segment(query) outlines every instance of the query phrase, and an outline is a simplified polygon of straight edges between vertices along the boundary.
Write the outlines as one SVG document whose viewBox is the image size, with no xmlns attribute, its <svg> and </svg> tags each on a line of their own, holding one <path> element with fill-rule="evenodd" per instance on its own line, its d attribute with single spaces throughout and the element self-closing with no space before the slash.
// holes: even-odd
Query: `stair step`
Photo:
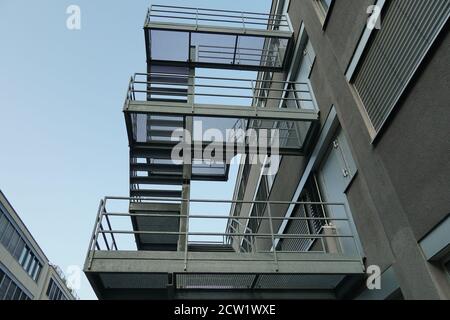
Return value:
<svg viewBox="0 0 450 320">
<path fill-rule="evenodd" d="M 215 244 L 189 244 L 188 247 L 189 251 L 194 252 L 235 252 L 235 251 L 231 245 Z"/>
<path fill-rule="evenodd" d="M 151 119 L 147 121 L 149 126 L 163 127 L 178 128 L 182 128 L 184 127 L 184 123 L 183 120 L 176 119 L 172 120 L 162 119 Z"/>
<path fill-rule="evenodd" d="M 150 164 L 140 163 L 138 164 L 131 164 L 130 167 L 131 171 L 146 171 L 159 172 L 157 171 L 164 172 L 169 172 L 178 173 L 183 171 L 183 167 L 182 165 L 172 164 Z"/>
<path fill-rule="evenodd" d="M 160 82 L 178 84 L 188 84 L 188 80 L 187 75 L 180 74 L 180 76 L 176 76 L 172 77 L 166 75 L 164 76 L 149 76 L 147 81 L 155 83 L 156 82 Z"/>
<path fill-rule="evenodd" d="M 180 185 L 183 183 L 183 179 L 182 175 L 153 175 L 149 177 L 130 177 L 130 184 L 138 184 L 149 185 L 153 184 L 164 185 Z"/>
<path fill-rule="evenodd" d="M 151 129 L 148 131 L 150 137 L 164 137 L 168 138 L 172 137 L 173 133 L 176 130 L 172 128 L 171 128 L 166 130 L 158 129 Z"/>
<path fill-rule="evenodd" d="M 131 197 L 146 197 L 165 198 L 181 198 L 182 194 L 182 192 L 177 190 L 130 190 L 130 193 Z"/>
<path fill-rule="evenodd" d="M 144 158 L 163 159 L 171 159 L 172 157 L 172 148 L 174 147 L 170 147 L 162 148 L 155 147 L 151 148 L 137 148 L 132 150 L 131 153 L 131 157 L 136 158 Z M 168 142 L 167 145 L 170 146 L 170 142 Z M 175 146 L 176 144 L 177 143 L 172 144 Z"/>
</svg>

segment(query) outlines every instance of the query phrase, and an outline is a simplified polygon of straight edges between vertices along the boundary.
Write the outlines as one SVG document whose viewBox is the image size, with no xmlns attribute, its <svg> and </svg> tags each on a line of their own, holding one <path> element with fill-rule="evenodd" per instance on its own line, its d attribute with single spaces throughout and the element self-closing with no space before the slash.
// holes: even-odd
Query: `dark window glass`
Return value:
<svg viewBox="0 0 450 320">
<path fill-rule="evenodd" d="M 7 250 L 12 254 L 14 253 L 14 249 L 15 249 L 19 241 L 20 237 L 18 233 L 14 230 L 12 234 L 11 238 L 7 247 Z"/>
<path fill-rule="evenodd" d="M 19 264 L 23 266 L 28 255 L 28 248 L 25 244 L 25 247 L 23 248 L 18 261 L 19 261 Z"/>
<path fill-rule="evenodd" d="M 12 300 L 20 300 L 20 297 L 22 293 L 22 290 L 18 287 L 17 287 L 14 294 L 12 298 Z"/>
<path fill-rule="evenodd" d="M 0 212 L 0 239 L 1 239 L 4 232 L 6 228 L 9 223 L 9 222 L 4 214 Z"/>
<path fill-rule="evenodd" d="M 7 300 L 7 295 L 9 287 L 11 283 L 11 279 L 7 278 L 3 281 L 2 286 L 0 289 L 0 300 Z"/>
<path fill-rule="evenodd" d="M 40 272 L 42 268 L 42 265 L 39 263 L 38 263 L 33 274 L 32 275 L 33 280 L 35 280 L 35 281 L 39 278 Z"/>
<path fill-rule="evenodd" d="M 46 294 L 49 298 L 50 296 L 50 292 L 53 285 L 53 279 L 50 279 L 49 284 L 47 288 Z"/>
<path fill-rule="evenodd" d="M 8 224 L 4 233 L 1 239 L 2 244 L 3 244 L 6 248 L 10 240 L 14 230 L 11 224 L 8 223 Z"/>
<path fill-rule="evenodd" d="M 13 255 L 16 260 L 20 262 L 20 260 L 19 260 L 23 251 L 25 247 L 25 242 L 20 238 L 16 247 L 14 250 Z"/>
<path fill-rule="evenodd" d="M 6 276 L 0 287 L 0 300 L 4 300 L 7 290 L 8 289 L 11 282 L 11 280 Z"/>
</svg>

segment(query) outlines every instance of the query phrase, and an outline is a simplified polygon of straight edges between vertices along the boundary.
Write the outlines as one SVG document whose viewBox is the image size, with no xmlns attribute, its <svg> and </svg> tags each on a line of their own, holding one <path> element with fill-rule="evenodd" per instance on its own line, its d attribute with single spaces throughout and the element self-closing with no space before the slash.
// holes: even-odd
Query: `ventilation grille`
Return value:
<svg viewBox="0 0 450 320">
<path fill-rule="evenodd" d="M 355 76 L 354 85 L 360 96 L 370 121 L 377 133 L 382 127 L 408 83 L 450 15 L 450 1 L 444 0 L 425 1 L 421 0 L 397 0 L 389 2 L 386 14 L 382 19 L 381 28 L 376 34 L 366 56 L 360 64 L 359 70 Z"/>
</svg>

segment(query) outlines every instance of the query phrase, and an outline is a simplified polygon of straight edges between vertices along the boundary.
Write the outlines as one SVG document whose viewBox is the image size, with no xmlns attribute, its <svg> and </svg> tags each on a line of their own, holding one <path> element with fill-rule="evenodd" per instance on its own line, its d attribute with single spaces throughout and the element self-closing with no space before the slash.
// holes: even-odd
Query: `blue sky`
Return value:
<svg viewBox="0 0 450 320">
<path fill-rule="evenodd" d="M 122 107 L 129 79 L 132 73 L 145 71 L 144 38 L 142 28 L 149 1 L 63 0 L 26 1 L 22 0 L 0 0 L 0 188 L 9 199 L 52 263 L 59 265 L 63 270 L 70 265 L 83 265 L 99 200 L 106 195 L 128 196 L 129 153 Z M 225 0 L 154 1 L 154 3 L 263 12 L 269 11 L 271 0 L 229 1 Z M 195 184 L 192 198 L 230 198 L 234 187 L 233 183 Z M 66 8 L 73 4 L 80 6 L 82 14 L 82 30 L 72 32 L 66 28 Z M 78 293 L 82 299 L 96 298 L 83 275 L 82 286 Z"/>
</svg>

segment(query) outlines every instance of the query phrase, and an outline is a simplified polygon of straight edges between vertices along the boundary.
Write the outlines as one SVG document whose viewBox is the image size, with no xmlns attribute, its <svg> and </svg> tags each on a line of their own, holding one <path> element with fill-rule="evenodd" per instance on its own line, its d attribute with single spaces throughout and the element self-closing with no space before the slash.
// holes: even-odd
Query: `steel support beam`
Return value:
<svg viewBox="0 0 450 320">
<path fill-rule="evenodd" d="M 173 115 L 183 116 L 206 117 L 245 119 L 270 120 L 303 121 L 309 121 L 311 122 L 319 120 L 319 112 L 311 110 L 270 108 L 252 108 L 248 106 L 218 105 L 194 104 L 189 104 L 173 102 L 141 101 L 129 101 L 124 110 L 125 113 L 137 113 L 150 114 Z"/>
</svg>

